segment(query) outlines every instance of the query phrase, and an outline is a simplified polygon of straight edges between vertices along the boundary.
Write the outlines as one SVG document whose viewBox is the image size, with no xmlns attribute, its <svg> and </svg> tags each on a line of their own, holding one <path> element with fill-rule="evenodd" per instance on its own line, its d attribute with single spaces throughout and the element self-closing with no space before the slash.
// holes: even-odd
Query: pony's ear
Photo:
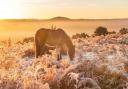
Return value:
<svg viewBox="0 0 128 89">
<path fill-rule="evenodd" d="M 64 30 L 62 28 L 58 28 L 57 30 Z"/>
</svg>

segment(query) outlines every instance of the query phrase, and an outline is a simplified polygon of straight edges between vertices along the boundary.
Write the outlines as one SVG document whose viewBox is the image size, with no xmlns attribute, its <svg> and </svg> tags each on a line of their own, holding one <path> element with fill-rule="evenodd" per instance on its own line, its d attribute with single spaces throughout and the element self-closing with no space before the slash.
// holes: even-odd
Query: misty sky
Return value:
<svg viewBox="0 0 128 89">
<path fill-rule="evenodd" d="M 86 18 L 95 19 L 112 18 L 128 18 L 128 0 L 0 0 L 0 18 L 34 18 L 45 19 L 54 17 L 59 16 L 63 16 L 71 18 Z"/>
</svg>

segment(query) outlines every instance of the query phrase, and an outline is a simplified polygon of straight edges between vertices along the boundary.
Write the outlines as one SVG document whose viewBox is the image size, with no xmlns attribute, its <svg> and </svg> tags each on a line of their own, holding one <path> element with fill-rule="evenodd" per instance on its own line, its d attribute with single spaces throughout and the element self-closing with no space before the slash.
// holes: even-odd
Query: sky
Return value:
<svg viewBox="0 0 128 89">
<path fill-rule="evenodd" d="M 30 18 L 43 19 L 47 19 L 58 16 L 62 16 L 71 18 L 75 19 L 77 18 L 94 19 L 103 19 L 120 18 L 128 18 L 128 0 L 0 0 L 0 19 L 13 19 Z"/>
</svg>

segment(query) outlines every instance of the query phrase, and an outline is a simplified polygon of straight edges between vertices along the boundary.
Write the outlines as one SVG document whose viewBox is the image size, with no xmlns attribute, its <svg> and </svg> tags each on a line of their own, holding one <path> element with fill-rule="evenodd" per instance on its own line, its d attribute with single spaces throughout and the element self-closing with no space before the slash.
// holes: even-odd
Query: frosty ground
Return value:
<svg viewBox="0 0 128 89">
<path fill-rule="evenodd" d="M 51 50 L 52 54 L 50 55 L 46 54 L 41 57 L 36 59 L 34 56 L 34 42 L 30 42 L 22 44 L 18 43 L 14 43 L 13 42 L 11 46 L 1 46 L 0 51 L 0 89 L 128 89 L 128 34 L 120 35 L 122 34 L 110 34 L 112 35 L 102 36 L 92 37 L 86 38 L 82 38 L 72 39 L 73 43 L 75 46 L 76 53 L 75 54 L 75 59 L 72 61 L 70 61 L 68 56 L 63 56 L 61 61 L 57 61 L 57 55 L 56 50 Z"/>
</svg>

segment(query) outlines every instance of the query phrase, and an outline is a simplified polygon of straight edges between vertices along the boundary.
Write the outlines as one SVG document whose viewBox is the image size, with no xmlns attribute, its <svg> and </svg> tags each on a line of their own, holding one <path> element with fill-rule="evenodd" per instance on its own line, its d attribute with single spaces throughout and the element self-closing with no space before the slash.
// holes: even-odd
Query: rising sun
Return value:
<svg viewBox="0 0 128 89">
<path fill-rule="evenodd" d="M 0 0 L 0 19 L 14 19 L 21 18 L 22 15 L 21 14 L 22 11 L 20 10 L 21 6 L 21 3 L 17 0 Z"/>
</svg>

